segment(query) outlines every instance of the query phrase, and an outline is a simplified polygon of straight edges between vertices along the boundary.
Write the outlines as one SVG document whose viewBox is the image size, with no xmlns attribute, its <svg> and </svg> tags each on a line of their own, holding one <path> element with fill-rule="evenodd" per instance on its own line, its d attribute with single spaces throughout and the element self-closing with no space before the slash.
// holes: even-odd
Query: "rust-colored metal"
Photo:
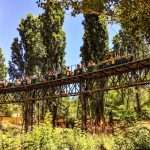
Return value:
<svg viewBox="0 0 150 150">
<path fill-rule="evenodd" d="M 102 91 L 114 90 L 136 86 L 147 85 L 145 84 L 150 84 L 150 58 L 145 58 L 147 59 L 140 60 L 133 62 L 128 63 L 110 67 L 93 72 L 86 73 L 79 75 L 57 80 L 31 85 L 16 87 L 0 89 L 0 104 L 18 103 L 22 103 L 27 100 L 24 99 L 25 95 L 28 95 L 28 102 L 29 100 L 34 101 L 32 100 L 39 101 L 44 99 L 48 99 L 51 97 L 55 98 L 60 97 L 76 96 L 80 95 L 81 91 L 80 89 L 81 81 L 83 82 L 87 82 L 87 84 L 90 80 L 90 86 L 92 87 L 95 83 L 99 81 L 107 78 L 108 81 L 105 87 L 96 89 L 90 88 L 91 90 L 86 89 L 86 86 L 84 92 L 82 89 L 82 93 L 92 93 Z M 51 95 L 51 92 L 54 87 L 56 92 Z"/>
<path fill-rule="evenodd" d="M 85 73 L 80 75 L 74 76 L 69 77 L 52 81 L 30 85 L 16 87 L 0 89 L 0 104 L 21 103 L 23 103 L 25 108 L 24 114 L 25 130 L 27 131 L 29 126 L 32 126 L 33 122 L 34 103 L 37 101 L 44 101 L 48 103 L 49 105 L 49 101 L 60 97 L 77 96 L 79 95 L 81 99 L 83 111 L 82 118 L 83 118 L 83 122 L 82 126 L 85 130 L 86 128 L 87 115 L 86 108 L 86 97 L 90 96 L 94 93 L 100 92 L 101 91 L 116 90 L 124 88 L 127 88 L 135 86 L 136 87 L 145 85 L 150 84 L 150 58 L 146 58 L 144 59 L 135 61 L 119 65 L 115 65 L 110 67 L 98 70 L 93 72 Z M 107 80 L 107 81 L 104 86 L 96 86 L 95 88 L 96 83 L 98 83 L 102 81 L 103 80 Z M 83 83 L 90 83 L 89 87 L 87 89 L 86 84 Z"/>
</svg>

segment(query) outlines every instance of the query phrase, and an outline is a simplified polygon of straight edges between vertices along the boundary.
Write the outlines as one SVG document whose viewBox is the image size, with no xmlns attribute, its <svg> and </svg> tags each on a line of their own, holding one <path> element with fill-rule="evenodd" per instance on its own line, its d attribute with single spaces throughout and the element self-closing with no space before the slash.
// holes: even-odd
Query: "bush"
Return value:
<svg viewBox="0 0 150 150">
<path fill-rule="evenodd" d="M 141 128 L 132 129 L 132 131 L 131 131 L 126 135 L 122 137 L 123 136 L 119 137 L 116 137 L 114 148 L 113 150 L 150 150 L 150 129 L 149 129 L 145 127 L 139 127 Z"/>
<path fill-rule="evenodd" d="M 0 150 L 18 150 L 18 148 L 20 144 L 19 145 L 19 140 L 11 137 L 9 134 L 4 134 L 0 133 L 1 137 L 0 135 Z"/>
<path fill-rule="evenodd" d="M 60 128 L 54 129 L 50 127 L 49 128 L 49 124 L 43 124 L 39 127 L 35 127 L 32 132 L 30 132 L 18 135 L 11 134 L 5 133 L 6 134 L 1 133 L 0 140 L 0 150 L 107 150 L 113 150 L 150 150 L 150 129 L 143 127 L 131 128 L 128 133 L 121 136 L 120 135 L 116 135 L 114 140 L 113 141 L 114 137 L 103 135 L 91 135 L 87 133 L 85 133 L 78 129 L 58 129 Z"/>
<path fill-rule="evenodd" d="M 9 136 L 6 134 L 2 136 L 0 136 L 0 150 L 106 150 L 105 147 L 105 145 L 103 145 L 105 139 L 106 140 L 110 140 L 106 138 L 101 136 L 93 135 L 93 136 L 89 134 L 85 133 L 78 129 L 54 129 L 45 124 L 39 127 L 35 127 L 32 132 L 22 134 L 19 136 Z"/>
<path fill-rule="evenodd" d="M 118 111 L 114 111 L 113 114 L 115 119 L 121 121 L 122 122 L 127 126 L 133 126 L 134 124 L 134 122 L 135 124 L 137 120 L 137 116 L 136 112 L 123 110 L 116 110 Z"/>
</svg>

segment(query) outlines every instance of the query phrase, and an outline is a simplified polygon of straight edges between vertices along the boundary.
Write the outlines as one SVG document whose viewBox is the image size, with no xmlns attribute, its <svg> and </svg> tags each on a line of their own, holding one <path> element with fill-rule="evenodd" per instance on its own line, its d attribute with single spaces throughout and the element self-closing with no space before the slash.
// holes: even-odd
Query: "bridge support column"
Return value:
<svg viewBox="0 0 150 150">
<path fill-rule="evenodd" d="M 81 94 L 80 98 L 82 109 L 82 128 L 83 130 L 87 130 L 87 99 L 85 95 L 83 94 Z"/>
<path fill-rule="evenodd" d="M 141 107 L 140 98 L 140 91 L 138 87 L 136 85 L 135 89 L 136 91 L 135 95 L 136 101 L 136 108 L 135 108 L 138 115 L 140 115 L 142 111 Z"/>
<path fill-rule="evenodd" d="M 42 100 L 41 104 L 41 108 L 40 121 L 44 122 L 45 115 L 46 113 L 46 108 L 47 102 L 44 100 Z"/>
<path fill-rule="evenodd" d="M 58 99 L 56 98 L 52 99 L 54 100 L 51 99 L 48 103 L 49 112 L 51 113 L 52 117 L 52 125 L 54 129 L 56 126 L 57 115 L 58 109 Z"/>
<path fill-rule="evenodd" d="M 84 88 L 83 83 L 81 83 L 80 88 L 80 99 L 82 111 L 82 118 L 81 116 L 82 120 L 82 127 L 80 127 L 84 130 L 87 130 L 87 102 L 88 100 L 86 94 L 84 93 L 85 87 Z"/>
<path fill-rule="evenodd" d="M 105 92 L 103 91 L 99 91 L 94 94 L 95 96 L 94 95 L 95 99 L 94 97 L 95 105 L 95 111 L 94 109 L 95 115 L 95 132 L 103 131 L 102 132 L 105 130 L 105 114 L 104 116 L 105 110 L 105 101 L 104 96 Z M 107 81 L 107 79 L 99 79 L 96 83 L 96 88 L 103 89 L 105 88 Z"/>
<path fill-rule="evenodd" d="M 25 132 L 29 132 L 28 131 L 32 130 L 33 125 L 33 121 L 34 117 L 33 118 L 34 112 L 34 102 L 32 101 L 28 101 L 24 103 L 24 119 L 23 117 L 24 121 L 24 128 Z"/>
<path fill-rule="evenodd" d="M 56 126 L 57 112 L 57 108 L 58 110 L 57 102 L 56 105 L 53 106 L 52 115 L 52 123 L 54 129 Z"/>
</svg>

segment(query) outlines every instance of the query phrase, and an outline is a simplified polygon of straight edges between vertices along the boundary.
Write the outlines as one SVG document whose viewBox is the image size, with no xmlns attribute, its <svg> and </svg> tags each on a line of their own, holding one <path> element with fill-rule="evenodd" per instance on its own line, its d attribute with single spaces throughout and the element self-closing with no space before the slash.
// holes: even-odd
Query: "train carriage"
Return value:
<svg viewBox="0 0 150 150">
<path fill-rule="evenodd" d="M 41 77 L 35 76 L 37 75 L 22 77 L 17 79 L 13 82 L 8 82 L 5 80 L 0 80 L 0 88 L 23 86 L 28 85 L 44 82 L 46 82 L 59 79 L 63 79 L 69 77 L 78 75 L 83 74 L 89 72 L 93 72 L 102 69 L 114 66 L 114 65 L 118 65 L 126 63 L 133 61 L 134 55 L 130 53 L 128 54 L 127 52 L 123 51 L 111 51 L 107 53 L 106 53 L 102 61 L 101 61 L 97 64 L 92 60 L 91 60 L 85 64 L 88 64 L 86 65 L 82 62 L 80 65 L 79 63 L 73 71 L 72 68 L 68 67 L 62 66 L 63 67 L 57 66 L 57 70 L 54 66 L 53 69 L 49 69 L 46 75 Z"/>
</svg>

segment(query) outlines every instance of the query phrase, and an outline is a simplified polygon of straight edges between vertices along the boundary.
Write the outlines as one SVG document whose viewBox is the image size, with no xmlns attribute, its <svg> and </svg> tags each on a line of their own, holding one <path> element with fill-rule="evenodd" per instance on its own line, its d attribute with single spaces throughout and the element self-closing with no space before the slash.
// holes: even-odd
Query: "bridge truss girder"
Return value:
<svg viewBox="0 0 150 150">
<path fill-rule="evenodd" d="M 29 101 L 39 101 L 46 100 L 59 97 L 78 96 L 82 93 L 91 93 L 103 91 L 114 90 L 136 86 L 140 86 L 150 84 L 150 67 L 145 67 L 145 68 L 122 73 L 115 74 L 111 75 L 108 78 L 107 76 L 102 78 L 97 76 L 98 77 L 92 78 L 82 78 L 77 82 L 66 83 L 54 85 L 50 85 L 45 87 L 34 89 L 23 91 L 18 91 L 11 93 L 4 93 L 0 94 L 0 104 L 19 103 L 23 103 Z M 102 81 L 106 81 L 104 86 L 100 86 Z M 88 87 L 86 86 L 89 85 Z M 81 88 L 82 85 L 82 90 Z"/>
<path fill-rule="evenodd" d="M 81 104 L 82 110 L 82 128 L 86 129 L 87 113 L 87 107 L 86 109 L 88 97 L 90 97 L 96 93 L 96 95 L 103 92 L 111 90 L 116 90 L 124 88 L 143 86 L 149 84 L 150 84 L 150 58 L 145 58 L 147 59 L 142 60 L 119 65 L 113 66 L 88 73 L 86 73 L 79 75 L 57 80 L 44 83 L 41 83 L 33 85 L 28 85 L 19 87 L 15 87 L 3 89 L 0 89 L 0 104 L 7 104 L 14 103 L 23 104 L 24 108 L 24 123 L 25 131 L 28 131 L 29 127 L 32 129 L 34 111 L 35 101 L 41 101 L 42 105 L 46 103 L 49 107 L 59 100 L 59 97 L 79 96 Z M 55 123 L 55 120 L 52 121 Z"/>
</svg>

